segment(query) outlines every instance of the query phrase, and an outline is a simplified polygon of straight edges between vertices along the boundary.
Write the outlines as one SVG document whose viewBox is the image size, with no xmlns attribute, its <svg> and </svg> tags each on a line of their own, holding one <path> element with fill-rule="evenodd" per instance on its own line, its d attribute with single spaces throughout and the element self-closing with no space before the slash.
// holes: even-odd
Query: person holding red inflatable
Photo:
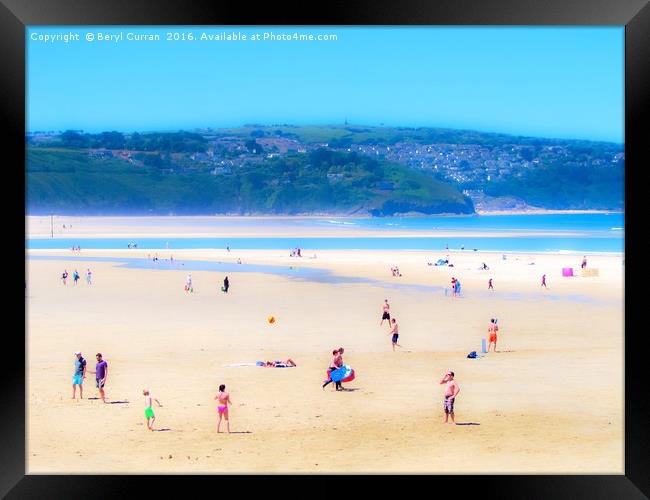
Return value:
<svg viewBox="0 0 650 500">
<path fill-rule="evenodd" d="M 322 386 L 323 390 L 329 383 L 333 382 L 331 376 L 331 372 L 343 366 L 342 354 L 345 350 L 341 347 L 332 351 L 332 358 L 330 362 L 330 366 L 328 368 L 328 378 Z M 343 390 L 343 389 L 340 381 L 335 381 L 336 391 Z"/>
</svg>

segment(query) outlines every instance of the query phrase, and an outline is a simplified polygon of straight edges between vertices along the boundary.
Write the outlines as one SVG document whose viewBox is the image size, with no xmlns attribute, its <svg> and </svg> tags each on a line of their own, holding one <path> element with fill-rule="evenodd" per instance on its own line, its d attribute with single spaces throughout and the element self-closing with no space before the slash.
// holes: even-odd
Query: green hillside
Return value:
<svg viewBox="0 0 650 500">
<path fill-rule="evenodd" d="M 187 157 L 152 152 L 135 154 L 129 159 L 114 156 L 98 157 L 83 149 L 29 146 L 27 152 L 27 204 L 29 213 L 123 214 L 299 214 L 322 213 L 392 215 L 396 213 L 473 213 L 473 204 L 453 186 L 398 164 L 373 159 L 365 155 L 317 149 L 305 154 L 290 154 L 274 158 L 260 158 L 255 162 L 245 163 L 233 169 L 219 169 L 188 161 Z"/>
</svg>

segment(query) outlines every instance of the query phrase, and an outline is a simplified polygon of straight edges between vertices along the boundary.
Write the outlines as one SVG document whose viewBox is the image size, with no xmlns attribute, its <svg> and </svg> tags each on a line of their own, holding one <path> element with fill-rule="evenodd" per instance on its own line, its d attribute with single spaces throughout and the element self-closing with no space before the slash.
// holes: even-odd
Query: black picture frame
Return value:
<svg viewBox="0 0 650 500">
<path fill-rule="evenodd" d="M 4 224 L 14 237 L 10 238 L 9 285 L 19 281 L 17 266 L 12 266 L 13 258 L 26 255 L 18 233 L 25 228 L 25 174 L 18 169 L 25 162 L 25 27 L 32 25 L 126 25 L 130 24 L 193 25 L 411 25 L 625 25 L 625 112 L 626 194 L 625 223 L 626 291 L 642 279 L 627 269 L 642 265 L 640 220 L 644 213 L 641 176 L 647 155 L 643 133 L 648 127 L 650 56 L 650 7 L 647 0 L 442 0 L 425 4 L 412 0 L 396 2 L 364 0 L 348 4 L 320 2 L 307 11 L 304 3 L 294 2 L 238 3 L 234 1 L 196 0 L 192 1 L 158 0 L 103 1 L 99 0 L 0 0 L 0 116 L 6 128 L 4 153 L 5 179 L 4 214 L 11 214 Z M 650 393 L 642 382 L 645 356 L 642 346 L 643 331 L 633 327 L 641 324 L 639 295 L 628 292 L 625 298 L 625 475 L 461 476 L 426 476 L 436 488 L 447 483 L 457 492 L 466 489 L 471 493 L 480 487 L 482 496 L 497 491 L 497 498 L 584 498 L 623 499 L 648 498 L 650 494 L 650 466 L 649 455 Z M 0 495 L 10 498 L 75 498 L 87 495 L 102 496 L 128 495 L 137 476 L 67 476 L 25 475 L 25 341 L 10 327 L 5 333 L 5 338 L 16 337 L 17 347 L 6 350 L 0 434 Z M 149 492 L 168 491 L 169 479 L 180 480 L 180 476 L 155 480 L 144 478 Z M 371 481 L 383 488 L 392 484 L 379 476 Z M 206 484 L 212 477 L 192 476 L 191 480 Z M 269 488 L 277 488 L 277 482 L 271 481 Z M 11 287 L 13 300 L 20 300 Z M 12 311 L 22 310 L 19 302 Z"/>
</svg>

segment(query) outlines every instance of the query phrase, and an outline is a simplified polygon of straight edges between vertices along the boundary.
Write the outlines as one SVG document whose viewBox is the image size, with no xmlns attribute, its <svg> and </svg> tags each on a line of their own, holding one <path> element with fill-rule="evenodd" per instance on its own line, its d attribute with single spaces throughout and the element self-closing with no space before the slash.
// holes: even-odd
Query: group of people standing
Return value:
<svg viewBox="0 0 650 500">
<path fill-rule="evenodd" d="M 74 354 L 75 358 L 74 367 L 74 372 L 72 382 L 73 394 L 71 399 L 76 399 L 76 388 L 79 387 L 80 399 L 83 399 L 83 383 L 86 377 L 87 369 L 87 362 L 83 357 L 81 351 L 76 351 Z M 95 367 L 95 371 L 89 371 L 89 373 L 96 375 L 96 387 L 99 391 L 100 399 L 106 404 L 104 387 L 108 376 L 108 365 L 101 353 L 97 353 L 96 358 L 97 362 Z"/>
<path fill-rule="evenodd" d="M 88 285 L 92 285 L 92 271 L 88 268 L 86 272 L 86 281 Z M 61 276 L 61 279 L 64 286 L 66 286 L 69 275 L 67 271 L 68 270 L 64 270 Z M 80 278 L 79 272 L 75 269 L 72 276 L 73 284 L 76 285 Z"/>
<path fill-rule="evenodd" d="M 393 317 L 391 320 L 390 311 L 390 305 L 387 298 L 384 302 L 382 305 L 382 317 L 380 321 L 380 326 L 384 325 L 383 324 L 384 320 L 388 320 L 389 330 L 388 335 L 392 335 L 392 346 L 394 352 L 396 347 L 403 347 L 398 343 L 399 333 L 399 328 L 396 319 Z"/>
<path fill-rule="evenodd" d="M 460 296 L 461 290 L 461 285 L 460 280 L 452 276 L 451 281 L 451 287 L 452 297 L 455 297 Z"/>
<path fill-rule="evenodd" d="M 189 292 L 193 293 L 194 291 L 193 286 L 193 282 L 191 272 L 186 277 L 184 288 L 185 292 Z M 221 289 L 222 292 L 227 293 L 230 287 L 230 283 L 227 275 L 224 279 Z"/>
</svg>

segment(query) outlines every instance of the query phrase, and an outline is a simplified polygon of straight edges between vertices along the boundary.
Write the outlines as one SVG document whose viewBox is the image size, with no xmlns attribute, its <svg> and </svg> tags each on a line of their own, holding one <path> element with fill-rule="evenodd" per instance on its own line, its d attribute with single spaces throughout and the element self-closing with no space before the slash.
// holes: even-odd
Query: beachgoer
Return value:
<svg viewBox="0 0 650 500">
<path fill-rule="evenodd" d="M 332 351 L 332 357 L 327 371 L 328 373 L 328 379 L 323 382 L 322 388 L 324 389 L 328 384 L 332 382 L 331 375 L 330 377 L 331 372 L 337 369 L 338 368 L 337 364 L 338 360 L 338 349 L 336 349 Z"/>
<path fill-rule="evenodd" d="M 497 324 L 497 320 L 493 318 L 490 323 L 488 327 L 489 340 L 487 350 L 489 353 L 490 346 L 493 342 L 494 346 L 494 352 L 496 352 L 497 337 L 497 333 L 499 329 Z"/>
<path fill-rule="evenodd" d="M 459 296 L 460 296 L 461 288 L 461 284 L 459 280 L 457 279 L 456 278 L 455 285 L 454 295 Z"/>
<path fill-rule="evenodd" d="M 587 261 L 586 256 L 583 256 L 582 265 L 581 263 L 581 268 L 583 269 L 587 267 Z"/>
<path fill-rule="evenodd" d="M 72 385 L 73 390 L 73 394 L 72 399 L 76 399 L 76 386 L 79 386 L 80 399 L 83 399 L 83 381 L 86 377 L 86 360 L 82 357 L 82 353 L 80 351 L 76 351 L 74 354 L 76 358 L 74 362 L 74 371 Z"/>
<path fill-rule="evenodd" d="M 541 286 L 542 287 L 547 288 L 546 279 L 546 275 L 545 273 L 542 277 Z"/>
<path fill-rule="evenodd" d="M 162 407 L 161 403 L 155 398 L 151 395 L 149 389 L 144 389 L 143 394 L 145 397 L 145 410 L 144 412 L 147 423 L 147 427 L 150 431 L 154 431 L 153 427 L 155 419 L 156 418 L 153 410 L 153 400 L 157 403 L 158 407 Z"/>
<path fill-rule="evenodd" d="M 188 292 L 193 292 L 192 282 L 192 278 L 191 273 L 188 273 L 186 280 L 185 291 Z"/>
<path fill-rule="evenodd" d="M 337 354 L 335 363 L 337 368 L 341 368 L 344 364 L 342 356 L 344 352 L 344 348 L 339 346 L 338 350 L 338 354 Z M 336 390 L 338 391 L 342 391 L 345 389 L 343 389 L 341 381 L 337 381 L 339 382 L 335 382 Z"/>
<path fill-rule="evenodd" d="M 328 369 L 328 376 L 333 371 L 343 366 L 342 353 L 343 355 L 344 349 L 341 347 L 332 351 L 333 356 L 330 362 L 330 365 Z M 341 382 L 337 381 L 335 385 L 337 391 L 343 390 Z M 323 385 L 323 389 L 330 383 L 333 381 L 330 375 Z"/>
<path fill-rule="evenodd" d="M 452 421 L 455 425 L 454 412 L 454 405 L 456 397 L 460 391 L 459 385 L 457 383 L 454 379 L 454 372 L 448 371 L 444 376 L 440 382 L 440 384 L 446 384 L 444 395 L 444 400 L 443 407 L 445 414 L 444 423 L 448 423 L 448 417 L 451 416 Z"/>
<path fill-rule="evenodd" d="M 96 375 L 96 386 L 99 390 L 100 397 L 105 404 L 105 394 L 104 387 L 107 379 L 108 371 L 108 366 L 106 361 L 102 357 L 102 353 L 97 353 L 96 356 L 97 361 L 96 366 L 96 371 L 91 371 L 89 372 Z"/>
<path fill-rule="evenodd" d="M 73 281 L 75 286 L 76 286 L 78 281 L 80 278 L 80 276 L 77 270 L 75 269 L 73 273 Z"/>
<path fill-rule="evenodd" d="M 90 269 L 88 268 L 86 272 L 86 280 L 88 285 L 92 285 L 92 273 Z"/>
<path fill-rule="evenodd" d="M 398 337 L 399 339 L 399 334 L 398 325 L 395 318 L 394 318 L 390 320 L 392 323 L 392 327 L 388 334 L 392 334 L 392 348 L 394 352 L 395 350 L 395 346 L 402 347 L 401 345 L 397 343 Z"/>
<path fill-rule="evenodd" d="M 232 405 L 229 393 L 225 391 L 226 386 L 222 383 L 219 387 L 219 392 L 214 399 L 219 401 L 217 407 L 219 418 L 217 426 L 217 433 L 221 433 L 220 428 L 222 417 L 226 419 L 227 432 L 230 433 L 229 421 L 228 404 Z"/>
<path fill-rule="evenodd" d="M 229 280 L 227 276 L 226 276 L 223 283 L 222 291 L 226 293 L 228 293 L 229 285 Z"/>
<path fill-rule="evenodd" d="M 456 278 L 452 276 L 451 281 L 452 297 L 455 297 L 456 295 Z"/>
<path fill-rule="evenodd" d="M 63 270 L 65 271 L 63 272 L 61 278 L 64 285 L 68 285 L 67 284 L 68 273 L 67 270 Z"/>
<path fill-rule="evenodd" d="M 387 299 L 386 298 L 384 304 L 382 304 L 382 308 L 383 312 L 382 313 L 382 317 L 380 322 L 380 326 L 382 325 L 384 320 L 388 320 L 389 326 L 390 329 L 390 311 L 389 313 L 390 306 Z"/>
<path fill-rule="evenodd" d="M 295 367 L 297 366 L 295 362 L 290 358 L 286 359 L 288 360 L 282 361 L 270 361 L 262 362 L 263 364 L 259 366 L 272 367 Z"/>
<path fill-rule="evenodd" d="M 490 290 L 494 290 L 492 280 L 492 278 L 490 278 L 488 284 L 488 289 Z"/>
</svg>

